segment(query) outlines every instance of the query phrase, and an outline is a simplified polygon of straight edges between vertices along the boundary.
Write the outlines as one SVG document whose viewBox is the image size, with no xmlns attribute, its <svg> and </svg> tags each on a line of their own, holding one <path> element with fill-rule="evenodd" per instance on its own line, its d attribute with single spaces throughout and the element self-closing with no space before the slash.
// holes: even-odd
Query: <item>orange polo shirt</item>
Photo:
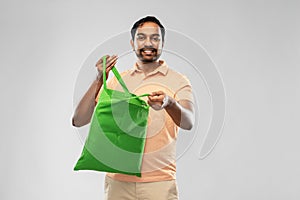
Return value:
<svg viewBox="0 0 300 200">
<path fill-rule="evenodd" d="M 142 177 L 115 173 L 107 173 L 108 176 L 116 180 L 131 182 L 152 182 L 176 179 L 176 144 L 178 129 L 178 127 L 164 109 L 159 111 L 155 110 L 150 107 L 149 114 L 146 140 L 142 164 Z M 188 79 L 183 75 L 169 68 L 165 61 L 159 60 L 160 66 L 152 72 L 146 75 L 139 69 L 137 63 L 135 64 L 133 68 L 122 73 L 121 76 L 130 92 L 139 95 L 156 91 L 162 90 L 169 96 L 173 98 L 177 101 L 182 100 L 187 100 L 193 102 L 193 98 L 191 85 Z M 107 82 L 107 87 L 111 89 L 123 91 L 122 88 L 115 77 Z M 147 102 L 147 96 L 143 99 Z M 101 91 L 100 91 L 96 100 L 97 101 Z"/>
</svg>

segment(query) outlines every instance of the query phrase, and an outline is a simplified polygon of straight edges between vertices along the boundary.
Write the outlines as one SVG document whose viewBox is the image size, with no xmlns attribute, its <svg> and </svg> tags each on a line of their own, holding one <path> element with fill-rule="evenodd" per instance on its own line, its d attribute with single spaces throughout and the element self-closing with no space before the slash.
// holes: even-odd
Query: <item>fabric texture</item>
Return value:
<svg viewBox="0 0 300 200">
<path fill-rule="evenodd" d="M 145 94 L 138 96 L 129 92 L 118 71 L 114 67 L 112 70 L 119 83 L 124 91 L 119 91 L 108 89 L 106 83 L 106 75 L 105 70 L 106 60 L 104 57 L 103 62 L 103 82 L 104 88 L 101 93 L 93 114 L 90 126 L 89 134 L 87 138 L 81 155 L 74 169 L 75 170 L 92 170 L 108 172 L 121 173 L 131 175 L 141 176 L 141 167 L 146 135 L 147 120 L 148 120 L 149 105 L 143 100 L 140 97 L 149 95 Z"/>
<path fill-rule="evenodd" d="M 127 182 L 115 180 L 109 177 L 105 177 L 105 200 L 126 200 L 124 199 L 131 200 L 178 200 L 178 189 L 177 185 L 176 180 L 163 181 L 153 182 Z"/>
<path fill-rule="evenodd" d="M 142 176 L 139 177 L 116 173 L 109 173 L 106 175 L 116 180 L 130 182 L 152 182 L 170 180 L 176 179 L 176 145 L 178 130 L 177 126 L 172 119 L 164 109 L 157 111 L 150 108 L 149 113 L 147 129 L 147 133 L 142 164 Z M 125 71 L 121 74 L 122 78 L 131 92 L 138 95 L 155 91 L 162 90 L 169 96 L 173 98 L 177 101 L 185 100 L 188 101 L 193 102 L 192 88 L 188 79 L 183 75 L 169 68 L 165 61 L 159 60 L 160 66 L 152 72 L 146 75 L 139 69 L 137 64 L 134 65 L 132 69 Z M 107 82 L 107 87 L 116 90 L 122 91 L 122 86 L 118 83 L 117 78 L 113 77 Z M 95 101 L 99 101 L 97 97 Z M 147 100 L 147 97 L 142 99 Z"/>
</svg>

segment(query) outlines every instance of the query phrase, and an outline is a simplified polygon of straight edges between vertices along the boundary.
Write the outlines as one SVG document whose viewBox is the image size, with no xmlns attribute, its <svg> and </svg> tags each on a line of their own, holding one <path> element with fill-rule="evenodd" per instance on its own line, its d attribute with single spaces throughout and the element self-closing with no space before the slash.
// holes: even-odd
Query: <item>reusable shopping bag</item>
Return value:
<svg viewBox="0 0 300 200">
<path fill-rule="evenodd" d="M 106 79 L 106 57 L 103 57 L 103 89 L 100 95 L 92 116 L 89 132 L 83 148 L 82 153 L 74 168 L 75 171 L 80 170 L 91 170 L 115 173 L 119 173 L 131 175 L 135 175 L 141 178 L 141 166 L 146 136 L 147 122 L 149 110 L 149 105 L 139 97 L 150 95 L 149 94 L 145 94 L 138 96 L 134 94 L 130 93 L 120 75 L 115 67 L 112 68 L 112 71 L 125 92 L 114 90 L 107 88 Z"/>
</svg>

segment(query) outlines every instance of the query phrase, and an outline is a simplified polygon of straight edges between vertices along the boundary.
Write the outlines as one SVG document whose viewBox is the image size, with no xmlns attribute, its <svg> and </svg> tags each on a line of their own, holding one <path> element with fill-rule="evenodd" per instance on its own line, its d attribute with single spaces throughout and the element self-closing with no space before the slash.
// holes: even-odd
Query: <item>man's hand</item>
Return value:
<svg viewBox="0 0 300 200">
<path fill-rule="evenodd" d="M 105 77 L 108 77 L 109 73 L 112 68 L 116 63 L 118 58 L 117 55 L 113 55 L 113 56 L 106 55 L 106 72 L 107 76 Z M 96 65 L 98 72 L 97 80 L 98 78 L 98 80 L 102 80 L 103 63 L 103 57 L 101 58 L 97 61 Z"/>
<path fill-rule="evenodd" d="M 96 65 L 98 72 L 97 80 L 94 81 L 91 85 L 88 90 L 80 101 L 76 108 L 75 112 L 73 116 L 72 121 L 73 126 L 80 127 L 85 125 L 89 123 L 90 121 L 96 104 L 95 99 L 96 98 L 99 91 L 102 86 L 103 82 L 102 74 L 103 66 L 103 58 L 101 58 L 96 64 Z M 118 58 L 116 55 L 111 56 L 107 55 L 106 54 L 107 59 L 106 60 L 106 70 L 107 78 L 109 72 L 116 63 Z"/>
<path fill-rule="evenodd" d="M 148 103 L 152 108 L 156 110 L 160 110 L 164 108 L 169 105 L 169 97 L 162 91 L 155 91 L 157 92 L 152 92 L 148 97 Z"/>
<path fill-rule="evenodd" d="M 176 125 L 183 129 L 189 130 L 192 129 L 194 122 L 194 108 L 193 103 L 187 100 L 181 100 L 177 102 L 174 98 L 168 96 L 162 91 L 158 91 L 151 93 L 148 97 L 148 103 L 154 110 L 158 110 L 165 109 L 168 114 L 172 118 Z"/>
</svg>

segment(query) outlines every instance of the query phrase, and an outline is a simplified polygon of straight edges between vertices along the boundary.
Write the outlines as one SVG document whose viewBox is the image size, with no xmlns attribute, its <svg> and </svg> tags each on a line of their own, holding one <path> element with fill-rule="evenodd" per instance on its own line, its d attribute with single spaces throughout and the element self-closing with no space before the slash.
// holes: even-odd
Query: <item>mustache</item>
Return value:
<svg viewBox="0 0 300 200">
<path fill-rule="evenodd" d="M 149 50 L 147 51 L 157 52 L 157 49 L 156 49 L 152 47 L 143 47 L 145 48 L 141 48 L 140 51 L 141 52 L 146 51 Z"/>
</svg>

